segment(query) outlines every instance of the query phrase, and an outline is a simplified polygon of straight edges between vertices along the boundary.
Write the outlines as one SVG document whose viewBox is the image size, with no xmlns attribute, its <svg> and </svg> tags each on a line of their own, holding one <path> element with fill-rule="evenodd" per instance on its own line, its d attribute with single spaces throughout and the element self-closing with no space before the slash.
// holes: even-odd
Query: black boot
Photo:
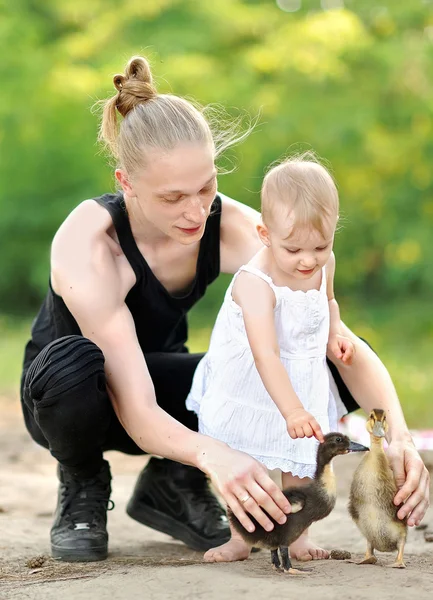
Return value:
<svg viewBox="0 0 433 600">
<path fill-rule="evenodd" d="M 139 477 L 132 496 L 127 506 L 127 515 L 145 525 L 169 535 L 181 541 L 194 550 L 203 551 L 226 542 L 230 539 L 230 531 L 226 514 L 216 498 L 210 490 L 206 476 L 197 469 L 164 459 L 151 458 Z"/>
<path fill-rule="evenodd" d="M 53 558 L 69 562 L 80 561 L 95 561 L 107 559 L 108 549 L 108 535 L 106 527 L 108 506 L 111 502 L 110 511 L 115 505 L 110 501 L 111 485 L 111 476 L 108 462 L 104 460 L 101 469 L 98 474 L 91 478 L 79 479 L 73 476 L 59 465 L 58 476 L 60 481 L 59 492 L 54 524 L 51 530 L 51 546 Z"/>
</svg>

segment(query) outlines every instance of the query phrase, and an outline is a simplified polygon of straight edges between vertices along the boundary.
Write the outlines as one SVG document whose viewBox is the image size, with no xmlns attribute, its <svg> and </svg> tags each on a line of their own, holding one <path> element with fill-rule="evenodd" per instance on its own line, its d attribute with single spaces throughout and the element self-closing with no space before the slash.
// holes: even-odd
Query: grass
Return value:
<svg viewBox="0 0 433 600">
<path fill-rule="evenodd" d="M 18 394 L 22 363 L 25 345 L 29 338 L 31 324 L 30 320 L 20 320 L 9 318 L 4 316 L 0 316 L 0 395 L 5 396 L 15 396 Z"/>
<path fill-rule="evenodd" d="M 431 392 L 433 388 L 433 371 L 432 367 L 433 347 L 433 321 L 431 317 L 431 302 L 410 300 L 403 304 L 381 305 L 373 306 L 348 299 L 340 300 L 340 304 L 343 318 L 355 333 L 368 340 L 388 368 L 398 391 L 409 426 L 413 428 L 433 428 L 433 412 L 431 408 Z M 24 346 L 28 338 L 30 329 L 30 320 L 16 320 L 0 316 L 0 395 L 4 396 L 17 397 Z M 192 311 L 190 321 L 190 336 L 189 347 L 192 352 L 206 351 L 217 308 L 206 310 L 199 306 L 197 310 Z"/>
</svg>

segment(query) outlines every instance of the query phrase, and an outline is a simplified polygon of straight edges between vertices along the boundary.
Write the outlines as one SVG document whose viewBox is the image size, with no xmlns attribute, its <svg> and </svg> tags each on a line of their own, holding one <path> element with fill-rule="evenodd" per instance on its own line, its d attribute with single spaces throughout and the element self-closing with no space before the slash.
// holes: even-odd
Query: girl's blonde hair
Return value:
<svg viewBox="0 0 433 600">
<path fill-rule="evenodd" d="M 203 114 L 205 109 L 193 105 L 190 101 L 172 94 L 159 94 L 154 84 L 148 60 L 140 56 L 135 56 L 128 61 L 124 74 L 114 75 L 113 82 L 117 92 L 114 96 L 100 102 L 103 107 L 102 118 L 98 138 L 112 154 L 120 168 L 124 169 L 131 179 L 146 163 L 146 153 L 153 149 L 171 150 L 181 143 L 192 142 L 210 144 L 216 157 L 224 150 L 247 137 L 252 128 L 240 132 L 242 119 L 236 119 L 226 131 L 217 130 L 213 133 L 214 123 L 219 121 L 217 111 L 210 109 L 211 116 L 207 119 Z M 120 124 L 119 114 L 122 118 Z"/>
<path fill-rule="evenodd" d="M 323 237 L 329 225 L 329 220 L 338 217 L 339 205 L 338 192 L 334 180 L 326 168 L 318 162 L 314 154 L 310 151 L 301 155 L 289 158 L 271 169 L 264 178 L 261 192 L 262 206 L 262 219 L 265 224 L 270 225 L 275 221 L 275 209 L 287 208 L 287 215 L 293 213 L 294 221 L 291 231 L 298 227 L 311 227 L 317 230 Z"/>
</svg>

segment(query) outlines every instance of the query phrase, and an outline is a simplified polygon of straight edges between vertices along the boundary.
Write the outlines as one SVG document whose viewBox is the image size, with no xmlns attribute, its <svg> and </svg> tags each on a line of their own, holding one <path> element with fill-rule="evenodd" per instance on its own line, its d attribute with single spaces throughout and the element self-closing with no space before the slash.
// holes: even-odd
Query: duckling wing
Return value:
<svg viewBox="0 0 433 600">
<path fill-rule="evenodd" d="M 297 513 L 303 509 L 305 505 L 306 501 L 306 494 L 302 490 L 298 489 L 294 489 L 288 488 L 290 489 L 283 490 L 283 493 L 289 501 L 291 505 L 291 514 Z"/>
<path fill-rule="evenodd" d="M 264 530 L 262 526 L 256 521 L 252 515 L 248 515 L 255 526 L 255 531 L 251 533 L 246 530 L 229 508 L 228 512 L 228 516 L 231 523 L 234 528 L 242 537 L 246 541 L 251 544 L 266 548 L 275 549 L 282 545 L 289 545 L 315 520 L 314 515 L 311 519 L 311 511 L 307 510 L 302 511 L 307 503 L 307 496 L 301 489 L 291 488 L 282 491 L 291 504 L 292 509 L 285 524 L 279 524 L 270 517 L 274 525 L 274 529 L 270 532 Z M 309 486 L 304 486 L 305 490 Z"/>
</svg>

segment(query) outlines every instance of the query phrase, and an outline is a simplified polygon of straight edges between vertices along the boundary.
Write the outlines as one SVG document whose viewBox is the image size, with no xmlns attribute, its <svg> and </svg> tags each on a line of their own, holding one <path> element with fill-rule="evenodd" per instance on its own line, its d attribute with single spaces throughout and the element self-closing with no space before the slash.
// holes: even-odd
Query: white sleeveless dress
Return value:
<svg viewBox="0 0 433 600">
<path fill-rule="evenodd" d="M 227 291 L 212 333 L 209 350 L 196 369 L 191 390 L 187 400 L 187 408 L 199 414 L 199 432 L 227 443 L 230 447 L 246 452 L 271 469 L 277 468 L 301 477 L 314 477 L 316 464 L 317 440 L 304 438 L 294 440 L 289 436 L 285 421 L 266 389 L 256 368 L 246 333 L 241 309 L 232 298 L 232 287 L 239 272 L 247 271 L 265 280 L 275 293 L 276 301 L 274 311 L 275 323 L 280 350 L 280 358 L 289 376 L 293 387 L 305 409 L 315 417 L 321 426 L 324 434 L 336 430 L 338 421 L 346 412 L 326 362 L 326 352 L 329 333 L 329 309 L 326 288 L 326 276 L 323 268 L 320 290 L 294 291 L 287 287 L 276 286 L 270 278 L 258 269 L 245 264 L 235 275 Z"/>
</svg>

